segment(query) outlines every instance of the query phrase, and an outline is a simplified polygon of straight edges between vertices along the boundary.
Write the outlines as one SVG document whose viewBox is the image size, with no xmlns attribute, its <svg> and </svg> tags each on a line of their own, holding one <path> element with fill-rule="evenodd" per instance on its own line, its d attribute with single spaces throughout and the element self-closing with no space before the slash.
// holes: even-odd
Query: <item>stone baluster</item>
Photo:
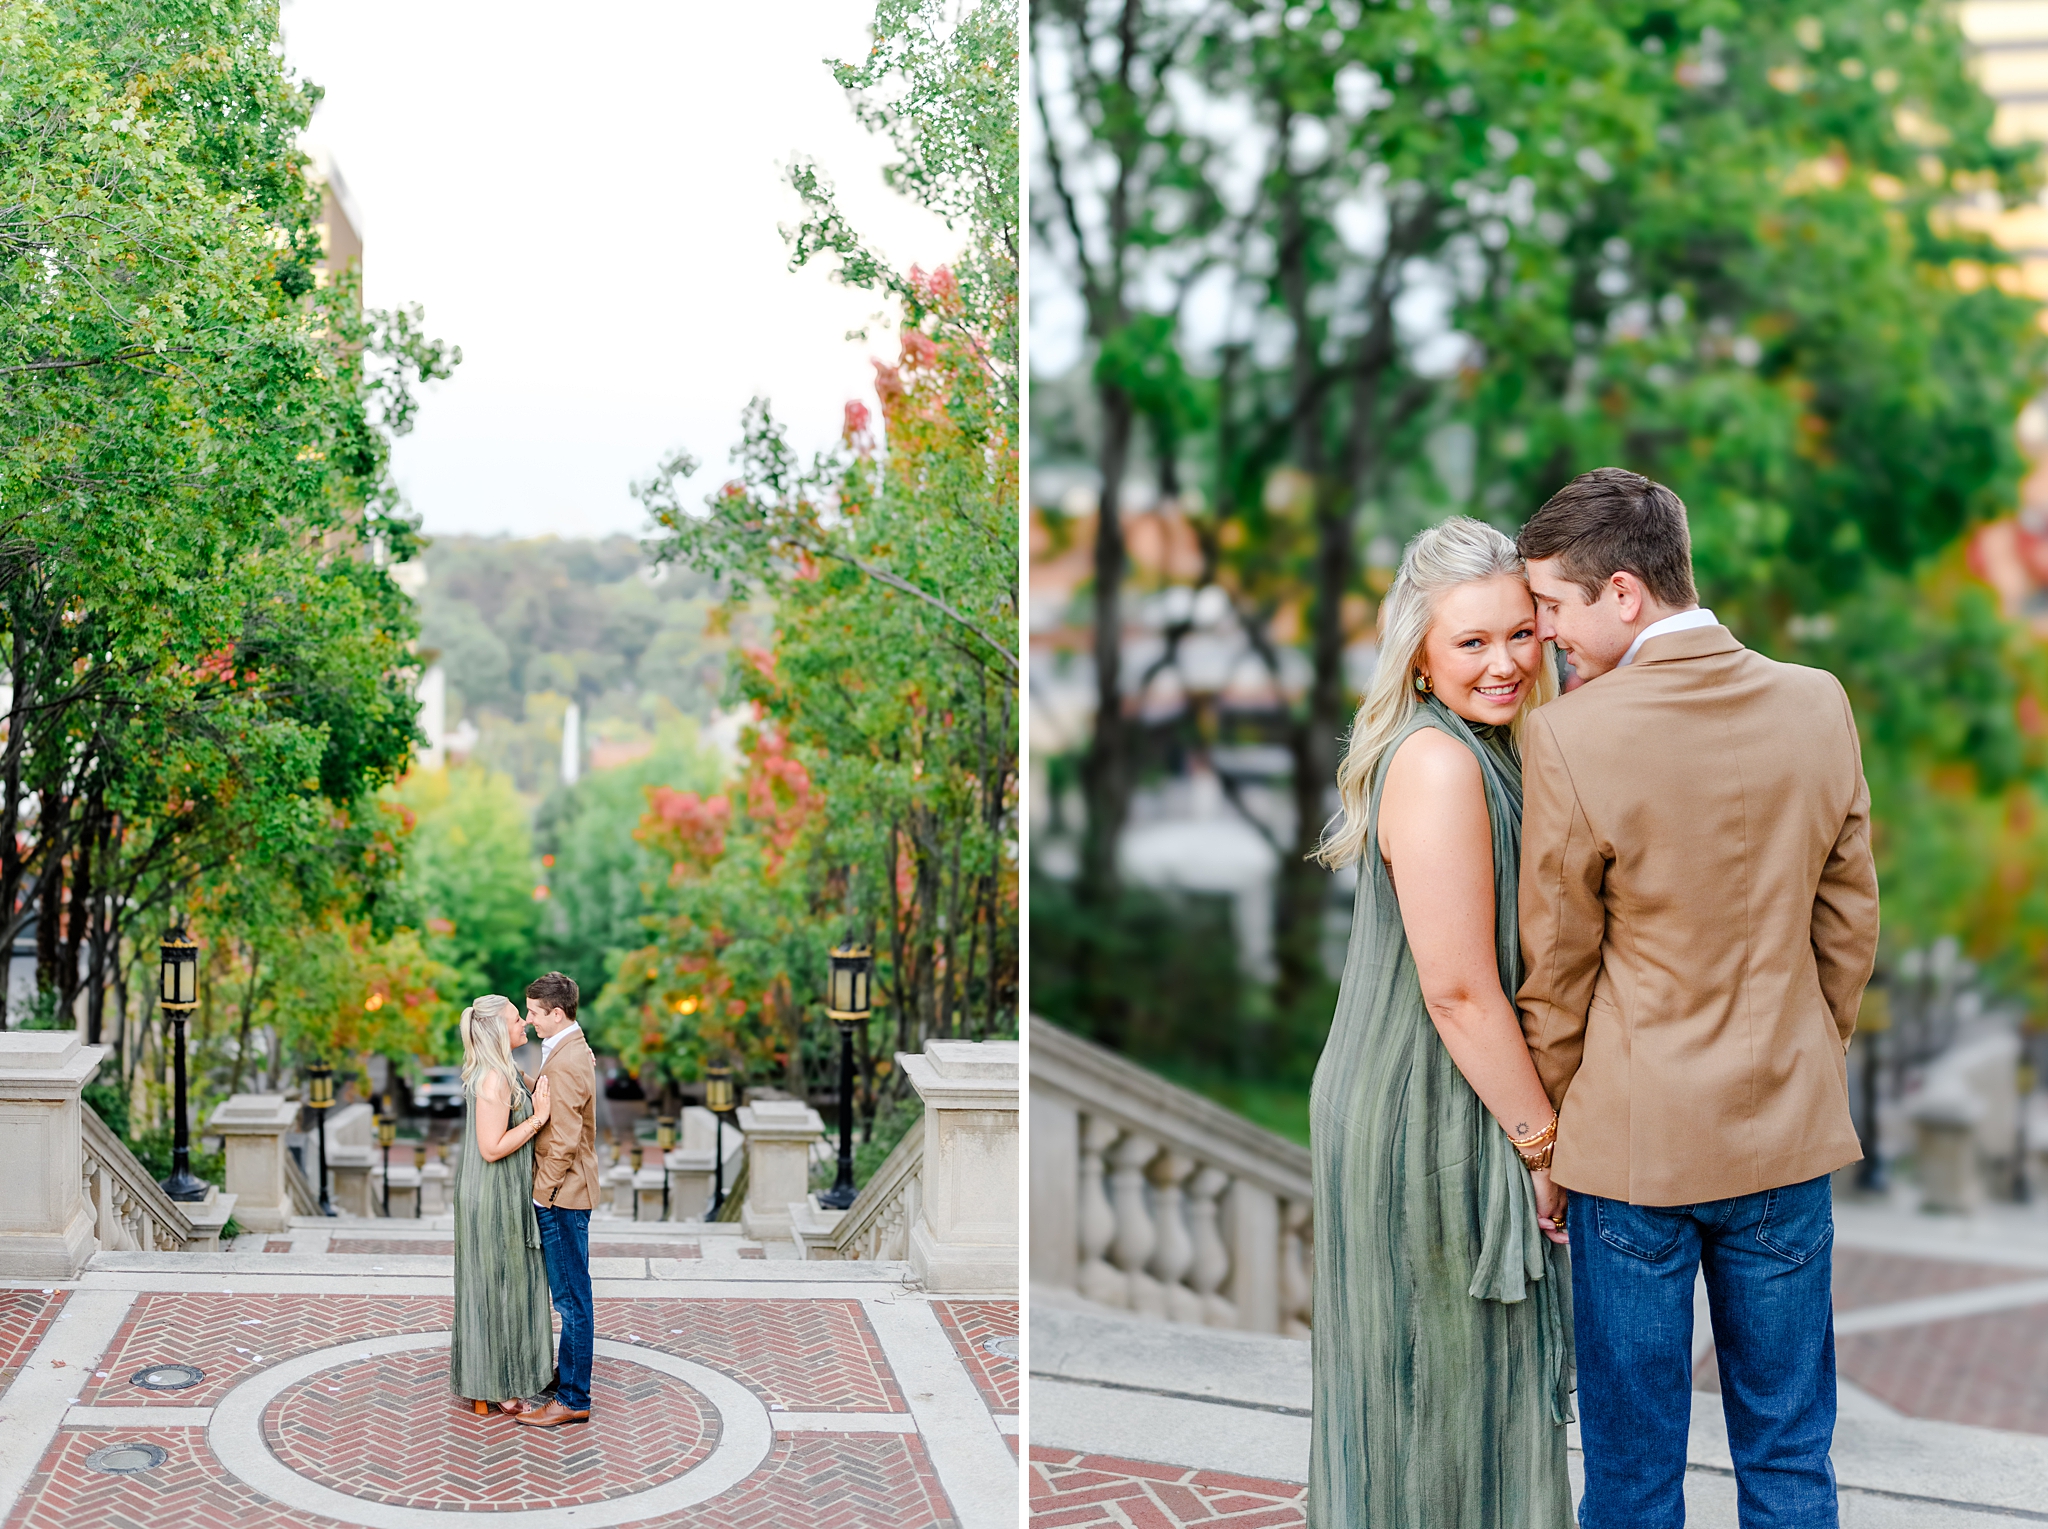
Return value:
<svg viewBox="0 0 2048 1529">
<path fill-rule="evenodd" d="M 1229 1253 L 1220 1233 L 1218 1197 L 1229 1184 L 1229 1176 L 1215 1167 L 1202 1167 L 1195 1175 L 1188 1188 L 1187 1211 L 1193 1254 L 1188 1280 L 1199 1304 L 1199 1322 L 1226 1328 L 1238 1325 L 1234 1305 L 1220 1292 L 1229 1272 Z"/>
<path fill-rule="evenodd" d="M 1128 1281 L 1130 1307 L 1141 1315 L 1158 1317 L 1165 1314 L 1163 1292 L 1146 1269 L 1158 1241 L 1146 1195 L 1146 1169 L 1160 1150 L 1157 1143 L 1134 1132 L 1125 1136 L 1111 1152 L 1110 1196 L 1117 1218 L 1117 1233 L 1111 1249 L 1112 1259 Z"/>
<path fill-rule="evenodd" d="M 1225 1196 L 1225 1232 L 1230 1255 L 1229 1293 L 1241 1330 L 1276 1334 L 1281 1330 L 1279 1276 L 1281 1229 L 1279 1199 L 1273 1192 L 1240 1178 L 1231 1183 Z"/>
<path fill-rule="evenodd" d="M 1120 1307 L 1128 1304 L 1128 1286 L 1106 1259 L 1117 1230 L 1117 1216 L 1105 1193 L 1105 1155 L 1118 1137 L 1118 1127 L 1100 1117 L 1088 1116 L 1082 1129 L 1078 1224 L 1080 1263 L 1077 1286 L 1085 1297 L 1100 1303 Z"/>
<path fill-rule="evenodd" d="M 1310 1206 L 1303 1202 L 1283 1202 L 1280 1268 L 1281 1331 L 1284 1336 L 1303 1339 L 1309 1337 L 1312 1296 L 1309 1267 Z"/>
<path fill-rule="evenodd" d="M 1194 1263 L 1194 1249 L 1185 1214 L 1183 1186 L 1198 1166 L 1192 1159 L 1168 1149 L 1153 1160 L 1148 1173 L 1153 1189 L 1153 1204 L 1157 1233 L 1156 1247 L 1147 1269 L 1161 1285 L 1165 1315 L 1173 1320 L 1192 1323 L 1202 1322 L 1202 1304 L 1199 1296 L 1184 1282 Z"/>
</svg>

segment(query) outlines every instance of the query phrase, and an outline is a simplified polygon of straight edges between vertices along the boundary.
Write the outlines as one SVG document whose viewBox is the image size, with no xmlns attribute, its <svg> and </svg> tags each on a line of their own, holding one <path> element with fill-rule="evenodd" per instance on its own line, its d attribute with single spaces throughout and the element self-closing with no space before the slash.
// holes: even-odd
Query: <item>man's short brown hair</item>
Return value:
<svg viewBox="0 0 2048 1529">
<path fill-rule="evenodd" d="M 573 979 L 559 972 L 550 972 L 536 979 L 527 986 L 525 993 L 527 1000 L 544 1008 L 561 1010 L 571 1021 L 576 1018 L 579 1000 L 579 988 Z"/>
<path fill-rule="evenodd" d="M 1613 572 L 1625 570 L 1639 578 L 1661 605 L 1681 609 L 1697 604 L 1685 507 L 1677 495 L 1667 487 L 1627 469 L 1608 467 L 1586 472 L 1562 487 L 1528 520 L 1516 541 L 1523 560 L 1556 559 L 1561 576 L 1584 591 L 1589 603 L 1596 601 Z"/>
</svg>

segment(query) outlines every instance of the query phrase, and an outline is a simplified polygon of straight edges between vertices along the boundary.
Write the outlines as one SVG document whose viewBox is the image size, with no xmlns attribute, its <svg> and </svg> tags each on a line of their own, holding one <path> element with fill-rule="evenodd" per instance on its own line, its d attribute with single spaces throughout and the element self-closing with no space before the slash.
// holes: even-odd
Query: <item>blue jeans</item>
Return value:
<svg viewBox="0 0 2048 1529">
<path fill-rule="evenodd" d="M 582 1411 L 589 1409 L 594 1330 L 594 1312 L 588 1253 L 589 1210 L 536 1207 L 543 1257 L 553 1305 L 562 1322 L 557 1359 L 556 1399 L 569 1410 Z"/>
<path fill-rule="evenodd" d="M 1691 1409 L 1695 1271 L 1705 1275 L 1743 1529 L 1832 1529 L 1838 1524 L 1835 1478 L 1829 1454 L 1837 1410 L 1831 1295 L 1831 1180 L 1824 1176 L 1799 1184 L 1691 1206 L 1648 1207 L 1587 1195 L 1572 1195 L 1569 1210 L 1579 1394 L 1586 1486 L 1579 1512 L 1581 1529 L 1676 1529 L 1684 1523 L 1683 1482 Z"/>
</svg>

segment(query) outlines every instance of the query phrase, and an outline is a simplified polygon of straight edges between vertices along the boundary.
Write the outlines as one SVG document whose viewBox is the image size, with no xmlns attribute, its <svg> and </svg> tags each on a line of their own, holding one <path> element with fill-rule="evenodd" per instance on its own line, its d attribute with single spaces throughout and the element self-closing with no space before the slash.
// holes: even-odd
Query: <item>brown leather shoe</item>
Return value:
<svg viewBox="0 0 2048 1529">
<path fill-rule="evenodd" d="M 520 1413 L 513 1419 L 516 1423 L 532 1426 L 549 1427 L 588 1421 L 590 1414 L 588 1410 L 570 1410 L 557 1400 L 551 1399 L 545 1406 L 536 1410 Z"/>
</svg>

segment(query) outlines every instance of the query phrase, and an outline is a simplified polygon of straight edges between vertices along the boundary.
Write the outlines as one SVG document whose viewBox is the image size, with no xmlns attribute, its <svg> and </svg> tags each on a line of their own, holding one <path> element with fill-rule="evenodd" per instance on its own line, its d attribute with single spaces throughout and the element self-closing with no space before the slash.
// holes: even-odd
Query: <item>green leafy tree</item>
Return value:
<svg viewBox="0 0 2048 1529">
<path fill-rule="evenodd" d="M 889 182 L 948 219 L 965 240 L 958 260 L 933 270 L 893 267 L 851 228 L 816 169 L 800 164 L 791 175 L 808 215 L 792 236 L 796 264 L 829 255 L 841 280 L 892 296 L 902 308 L 899 361 L 878 367 L 880 430 L 861 404 L 848 405 L 840 449 L 801 464 L 763 402 L 749 409 L 734 478 L 693 508 L 682 493 L 695 461 L 679 454 L 639 490 L 657 525 L 654 554 L 721 579 L 737 603 L 764 594 L 775 611 L 772 649 L 744 651 L 730 683 L 757 711 L 743 806 L 661 797 L 646 832 L 671 850 L 689 912 L 623 965 L 608 995 L 651 1027 L 683 1025 L 710 1045 L 739 1043 L 680 1005 L 715 995 L 665 986 L 675 972 L 718 974 L 718 1004 L 746 1004 L 761 1036 L 820 1012 L 826 948 L 849 935 L 875 943 L 880 1004 L 894 1012 L 894 1046 L 861 1037 L 862 1108 L 871 1114 L 890 1064 L 874 1050 L 917 1050 L 928 1036 L 1014 1034 L 1017 979 L 1015 820 L 1018 744 L 1016 9 L 997 0 L 964 8 L 884 0 L 866 62 L 836 68 L 866 124 L 888 134 L 900 155 Z M 700 872 L 675 834 L 708 814 L 733 827 Z M 829 1039 L 817 1024 L 783 1031 L 783 1066 L 796 1066 L 806 1045 L 828 1055 Z M 764 899 L 743 924 L 738 917 L 742 895 Z"/>
<path fill-rule="evenodd" d="M 396 790 L 393 799 L 410 820 L 404 892 L 409 904 L 407 923 L 421 932 L 430 951 L 460 974 L 460 982 L 475 990 L 462 999 L 493 991 L 522 1001 L 526 983 L 539 974 L 533 963 L 540 903 L 547 893 L 533 847 L 531 818 L 508 776 L 471 766 L 457 766 L 442 770 L 415 769 Z"/>
<path fill-rule="evenodd" d="M 2037 185 L 2032 153 L 1991 141 L 1991 105 L 1969 77 L 1954 20 L 1935 5 L 1613 5 L 1118 5 L 1074 3 L 1044 12 L 1045 248 L 1088 299 L 1107 496 L 1115 432 L 1108 390 L 1146 427 L 1153 465 L 1196 533 L 1203 584 L 1225 591 L 1245 640 L 1289 703 L 1265 728 L 1291 757 L 1292 833 L 1278 836 L 1277 999 L 1305 1016 L 1328 1012 L 1319 952 L 1329 881 L 1311 862 L 1350 705 L 1344 651 L 1370 631 L 1369 539 L 1404 536 L 1453 507 L 1513 525 L 1578 470 L 1616 462 L 1668 481 L 1690 506 L 1704 595 L 1755 646 L 1837 666 L 1865 716 L 1929 650 L 1990 658 L 1988 678 L 1948 694 L 1922 685 L 1911 743 L 1871 768 L 1883 813 L 1902 813 L 1931 738 L 1963 746 L 1945 757 L 1995 783 L 2024 757 L 2015 707 L 2025 681 L 1965 598 L 1923 604 L 1916 572 L 2011 497 L 2019 467 L 2010 428 L 2042 361 L 2033 305 L 1989 279 L 2005 258 L 1956 211 L 1959 199 L 2017 202 Z M 1128 704 L 1105 690 L 1096 731 L 1126 729 Z M 1218 740 L 1198 707 L 1180 738 L 1198 751 Z M 1109 831 L 1122 823 L 1115 794 L 1090 789 Z M 1159 674 L 1176 667 L 1185 625 L 1170 628 Z M 1097 584 L 1098 648 L 1117 594 Z M 1079 160 L 1116 166 L 1121 179 L 1076 174 Z"/>
</svg>

